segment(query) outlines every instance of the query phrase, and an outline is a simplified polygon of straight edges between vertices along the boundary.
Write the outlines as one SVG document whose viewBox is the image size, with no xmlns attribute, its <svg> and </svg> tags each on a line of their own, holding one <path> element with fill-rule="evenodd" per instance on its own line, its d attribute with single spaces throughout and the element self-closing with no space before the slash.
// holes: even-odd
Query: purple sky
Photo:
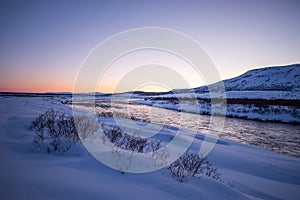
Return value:
<svg viewBox="0 0 300 200">
<path fill-rule="evenodd" d="M 266 66 L 282 65 L 294 63 L 300 63 L 300 1 L 279 1 L 273 0 L 241 1 L 187 1 L 162 0 L 152 1 L 108 1 L 68 1 L 64 0 L 44 1 L 8 1 L 0 0 L 0 25 L 1 29 L 0 46 L 0 91 L 17 91 L 34 92 L 57 91 L 72 91 L 78 69 L 91 50 L 99 43 L 108 37 L 128 29 L 144 27 L 162 27 L 176 30 L 189 36 L 202 45 L 215 64 L 220 74 L 223 79 L 234 77 L 250 69 Z"/>
</svg>

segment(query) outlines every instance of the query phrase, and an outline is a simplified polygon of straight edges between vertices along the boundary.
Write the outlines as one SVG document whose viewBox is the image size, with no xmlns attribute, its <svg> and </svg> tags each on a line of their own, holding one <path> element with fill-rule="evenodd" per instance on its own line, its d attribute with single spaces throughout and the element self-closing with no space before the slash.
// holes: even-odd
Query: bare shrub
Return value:
<svg viewBox="0 0 300 200">
<path fill-rule="evenodd" d="M 236 187 L 236 183 L 233 179 L 231 182 L 230 180 L 227 184 L 229 187 L 234 188 Z"/>
<path fill-rule="evenodd" d="M 75 115 L 74 117 L 74 121 L 76 124 L 77 131 L 80 135 L 81 139 L 85 139 L 89 136 L 95 133 L 99 128 L 99 123 L 93 116 L 81 115 Z"/>
<path fill-rule="evenodd" d="M 34 131 L 35 135 L 33 139 L 33 150 L 37 152 L 48 152 L 46 153 L 57 152 L 62 153 L 67 151 L 74 145 L 80 142 L 80 138 L 85 139 L 89 136 L 93 134 L 98 130 L 99 126 L 99 122 L 91 116 L 83 115 L 67 116 L 63 113 L 50 109 L 33 120 L 29 128 L 30 130 Z M 156 151 L 160 148 L 160 141 L 135 137 L 123 131 L 118 127 L 113 127 L 102 124 L 101 126 L 105 134 L 109 140 L 117 146 L 124 149 L 140 153 Z"/>
<path fill-rule="evenodd" d="M 187 152 L 182 156 L 175 161 L 167 168 L 175 179 L 180 182 L 185 182 L 187 181 L 187 177 L 191 176 L 196 177 L 207 176 L 217 180 L 221 180 L 220 176 L 221 176 L 216 167 L 213 167 L 211 163 L 210 164 L 207 158 L 202 158 L 196 154 L 194 153 Z"/>
<path fill-rule="evenodd" d="M 185 182 L 187 177 L 190 176 L 190 172 L 186 169 L 182 161 L 182 159 L 178 158 L 180 159 L 178 159 L 171 164 L 167 169 L 169 169 L 173 177 L 174 178 L 178 181 L 181 182 Z"/>
<path fill-rule="evenodd" d="M 97 116 L 112 117 L 114 116 L 114 113 L 112 111 L 108 111 L 100 110 L 102 111 L 97 111 Z"/>
<path fill-rule="evenodd" d="M 137 152 L 141 153 L 152 152 L 157 151 L 161 146 L 161 142 L 158 140 L 142 138 L 133 136 L 127 133 L 118 127 L 113 127 L 108 125 L 102 124 L 102 128 L 106 136 L 110 141 L 111 142 L 117 146 L 126 150 L 129 150 L 133 152 Z"/>
<path fill-rule="evenodd" d="M 92 133 L 96 130 L 96 125 L 99 126 L 97 122 L 88 117 L 84 116 L 75 116 L 75 119 L 71 116 L 67 116 L 63 113 L 51 109 L 40 115 L 34 120 L 29 127 L 30 130 L 34 131 L 35 135 L 33 139 L 33 143 L 32 147 L 34 151 L 39 152 L 48 152 L 46 153 L 56 152 L 63 153 L 67 151 L 74 145 L 80 142 L 80 139 L 75 125 L 75 121 L 83 138 Z"/>
<path fill-rule="evenodd" d="M 217 168 L 212 166 L 212 164 L 207 161 L 203 170 L 204 175 L 212 178 L 217 180 L 221 180 L 220 176 L 222 175 L 218 172 Z"/>
<path fill-rule="evenodd" d="M 97 111 L 97 116 L 110 117 L 124 118 L 133 120 L 138 121 L 146 122 L 150 123 L 151 121 L 151 119 L 149 117 L 145 118 L 140 117 L 136 116 L 132 113 L 127 113 L 119 112 L 111 110 L 99 110 L 101 111 Z"/>
<path fill-rule="evenodd" d="M 104 134 L 107 136 L 110 141 L 111 142 L 118 146 L 121 146 L 123 142 L 122 140 L 123 136 L 122 130 L 118 128 L 113 127 L 111 128 L 103 126 L 102 127 L 104 131 Z"/>
</svg>

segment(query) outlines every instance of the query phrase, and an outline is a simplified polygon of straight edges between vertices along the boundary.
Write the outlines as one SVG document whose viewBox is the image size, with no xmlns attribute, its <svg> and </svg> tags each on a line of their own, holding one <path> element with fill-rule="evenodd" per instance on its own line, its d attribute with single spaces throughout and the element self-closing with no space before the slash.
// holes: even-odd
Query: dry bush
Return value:
<svg viewBox="0 0 300 200">
<path fill-rule="evenodd" d="M 75 115 L 74 117 L 74 121 L 76 125 L 77 131 L 81 138 L 82 139 L 84 140 L 85 139 L 89 136 L 95 133 L 99 128 L 99 122 L 93 116 L 83 115 Z"/>
<path fill-rule="evenodd" d="M 213 167 L 211 163 L 210 164 L 207 158 L 202 158 L 198 155 L 194 153 L 187 152 L 182 156 L 175 161 L 167 168 L 175 179 L 180 182 L 185 182 L 189 176 L 197 177 L 206 176 L 210 177 L 217 180 L 221 180 L 220 178 L 221 174 L 218 171 L 216 167 Z"/>
<path fill-rule="evenodd" d="M 30 130 L 34 131 L 35 135 L 33 139 L 33 143 L 32 147 L 34 151 L 39 152 L 44 152 L 48 153 L 55 152 L 63 153 L 67 151 L 74 145 L 81 142 L 77 130 L 78 127 L 79 132 L 83 138 L 87 137 L 90 134 L 94 133 L 100 125 L 95 121 L 96 120 L 86 116 L 77 116 L 73 117 L 71 116 L 67 116 L 63 113 L 51 109 L 40 115 L 33 121 L 29 127 Z M 76 126 L 74 125 L 76 121 Z"/>
<path fill-rule="evenodd" d="M 142 153 L 151 152 L 157 151 L 161 146 L 161 142 L 157 140 L 142 138 L 133 136 L 127 133 L 118 127 L 113 127 L 108 125 L 102 124 L 102 128 L 106 136 L 112 143 L 121 148 L 129 151 Z"/>
</svg>

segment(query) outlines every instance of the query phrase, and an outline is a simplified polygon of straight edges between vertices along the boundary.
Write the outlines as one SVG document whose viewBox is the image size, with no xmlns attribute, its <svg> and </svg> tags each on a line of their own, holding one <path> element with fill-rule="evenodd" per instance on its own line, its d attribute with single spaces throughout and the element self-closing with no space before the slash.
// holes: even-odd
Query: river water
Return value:
<svg viewBox="0 0 300 200">
<path fill-rule="evenodd" d="M 220 137 L 242 143 L 261 147 L 267 150 L 296 157 L 300 157 L 300 125 L 265 122 L 232 118 L 225 118 L 223 129 L 219 130 L 217 133 Z M 114 102 L 102 100 L 97 100 L 96 105 L 96 112 L 100 115 L 111 115 L 139 120 L 148 121 L 146 122 L 156 123 L 192 129 L 201 133 L 207 134 L 211 132 L 210 126 L 211 120 L 211 116 L 182 112 L 144 105 L 129 103 L 125 101 L 114 101 Z M 86 104 L 85 106 L 80 106 L 81 108 L 90 109 L 90 104 Z M 215 116 L 217 120 L 223 120 L 224 118 Z"/>
</svg>

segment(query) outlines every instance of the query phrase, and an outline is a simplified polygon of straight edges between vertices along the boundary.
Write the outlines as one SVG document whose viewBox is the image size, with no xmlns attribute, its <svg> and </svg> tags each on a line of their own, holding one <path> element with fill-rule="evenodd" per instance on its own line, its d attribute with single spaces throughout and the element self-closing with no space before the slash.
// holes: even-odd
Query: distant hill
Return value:
<svg viewBox="0 0 300 200">
<path fill-rule="evenodd" d="M 241 75 L 234 78 L 228 79 L 223 81 L 226 91 L 300 91 L 300 64 L 293 64 L 293 65 L 270 67 L 251 70 Z M 208 86 L 203 86 L 192 89 L 198 93 L 203 93 L 208 92 Z M 210 85 L 213 87 L 218 83 Z M 182 90 L 183 92 L 187 92 L 187 90 Z"/>
</svg>

